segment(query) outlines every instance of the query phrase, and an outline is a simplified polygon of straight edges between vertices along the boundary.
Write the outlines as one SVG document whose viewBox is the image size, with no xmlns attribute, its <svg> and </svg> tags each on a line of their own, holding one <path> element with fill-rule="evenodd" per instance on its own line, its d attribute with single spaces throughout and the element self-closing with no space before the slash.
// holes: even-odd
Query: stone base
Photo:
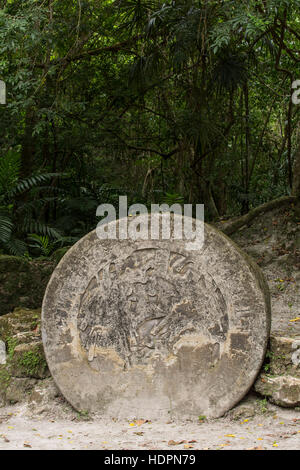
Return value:
<svg viewBox="0 0 300 470">
<path fill-rule="evenodd" d="M 272 375 L 289 375 L 300 378 L 300 337 L 291 337 L 279 336 L 271 335 L 270 342 L 270 350 L 267 356 L 270 362 L 267 371 Z"/>
<path fill-rule="evenodd" d="M 268 398 L 274 404 L 284 407 L 300 407 L 300 338 L 296 337 L 292 338 L 288 337 L 271 335 L 270 342 L 270 348 L 267 353 L 266 360 L 263 370 L 254 387 L 255 391 L 261 395 Z"/>
<path fill-rule="evenodd" d="M 7 404 L 13 404 L 28 400 L 34 388 L 39 381 L 50 377 L 50 373 L 45 359 L 40 330 L 40 320 L 41 314 L 40 310 L 32 310 L 17 308 L 13 313 L 0 317 L 0 343 L 6 347 L 2 349 L 0 369 L 0 406 Z"/>
<path fill-rule="evenodd" d="M 280 406 L 290 408 L 300 407 L 300 379 L 298 378 L 287 375 L 281 376 L 277 376 L 273 377 L 262 374 L 255 384 L 255 391 L 260 394 L 268 398 L 273 403 Z"/>
</svg>

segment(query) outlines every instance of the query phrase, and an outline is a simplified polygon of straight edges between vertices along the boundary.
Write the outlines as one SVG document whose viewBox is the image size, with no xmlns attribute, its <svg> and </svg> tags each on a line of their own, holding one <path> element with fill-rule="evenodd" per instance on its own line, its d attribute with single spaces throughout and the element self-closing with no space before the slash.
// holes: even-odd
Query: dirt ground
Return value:
<svg viewBox="0 0 300 470">
<path fill-rule="evenodd" d="M 56 410 L 52 409 L 52 413 L 38 415 L 30 411 L 27 405 L 0 408 L 0 450 L 44 450 L 48 449 L 59 450 L 175 450 L 183 451 L 210 450 L 300 450 L 300 411 L 278 408 L 254 397 L 248 399 L 223 418 L 207 421 L 192 420 L 182 421 L 145 421 L 141 418 L 136 420 L 112 420 L 82 416 L 70 413 L 63 418 L 60 409 L 62 405 L 58 405 Z"/>
<path fill-rule="evenodd" d="M 299 317 L 300 311 L 300 297 L 299 292 L 300 270 L 300 225 L 298 219 L 291 208 L 281 208 L 262 215 L 254 220 L 251 226 L 244 227 L 234 234 L 232 238 L 261 268 L 269 286 L 272 306 L 272 333 L 292 337 L 300 336 L 300 321 L 293 321 Z M 218 224 L 220 229 L 222 224 Z"/>
</svg>

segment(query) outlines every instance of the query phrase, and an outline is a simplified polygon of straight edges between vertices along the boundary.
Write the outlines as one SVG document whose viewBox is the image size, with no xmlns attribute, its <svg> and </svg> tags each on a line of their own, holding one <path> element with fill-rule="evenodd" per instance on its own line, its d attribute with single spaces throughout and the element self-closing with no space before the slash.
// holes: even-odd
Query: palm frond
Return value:
<svg viewBox="0 0 300 470">
<path fill-rule="evenodd" d="M 39 235 L 35 234 L 32 234 L 28 236 L 29 246 L 31 248 L 37 249 L 45 256 L 49 256 L 54 247 L 54 244 L 50 242 L 50 240 L 48 236 Z"/>
<path fill-rule="evenodd" d="M 30 214 L 42 208 L 48 203 L 57 201 L 57 197 L 46 197 L 24 203 L 19 206 L 15 208 L 15 214 L 19 214 L 22 213 L 26 214 Z"/>
<path fill-rule="evenodd" d="M 59 231 L 39 221 L 34 220 L 30 218 L 25 218 L 22 229 L 23 232 L 32 234 L 34 233 L 40 235 L 47 236 L 52 239 L 57 239 L 61 237 L 61 235 Z"/>
<path fill-rule="evenodd" d="M 35 175 L 25 179 L 18 181 L 18 182 L 12 190 L 8 193 L 8 197 L 13 197 L 19 194 L 21 194 L 37 186 L 42 183 L 46 182 L 56 177 L 60 177 L 63 175 L 56 173 L 44 173 L 46 174 Z"/>
<path fill-rule="evenodd" d="M 12 238 L 11 239 L 4 243 L 3 242 L 3 246 L 6 252 L 12 255 L 17 256 L 24 256 L 24 255 L 27 251 L 27 247 L 26 243 L 21 240 Z"/>
<path fill-rule="evenodd" d="M 8 242 L 11 237 L 13 227 L 13 223 L 11 219 L 8 215 L 2 214 L 0 212 L 0 242 L 4 243 Z"/>
<path fill-rule="evenodd" d="M 238 54 L 226 49 L 226 50 L 223 49 L 219 56 L 218 60 L 215 66 L 213 73 L 213 85 L 217 84 L 217 87 L 220 92 L 223 90 L 227 90 L 231 91 L 235 89 L 243 83 L 244 83 L 247 77 L 247 69 L 245 59 L 246 59 L 242 54 Z"/>
</svg>

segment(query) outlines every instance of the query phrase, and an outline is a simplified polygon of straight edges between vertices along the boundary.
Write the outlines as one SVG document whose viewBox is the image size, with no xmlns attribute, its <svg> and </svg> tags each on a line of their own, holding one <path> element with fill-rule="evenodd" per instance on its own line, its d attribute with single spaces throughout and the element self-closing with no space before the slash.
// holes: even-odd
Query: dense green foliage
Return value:
<svg viewBox="0 0 300 470">
<path fill-rule="evenodd" d="M 205 203 L 207 219 L 246 213 L 251 207 L 292 192 L 293 164 L 299 148 L 297 133 L 300 106 L 291 103 L 292 82 L 300 77 L 300 0 L 164 0 L 7 0 L 0 3 L 0 77 L 7 85 L 7 105 L 0 108 L 0 246 L 7 252 L 35 255 L 49 255 L 56 247 L 70 244 L 96 226 L 95 210 L 99 203 L 116 201 L 119 194 L 128 194 L 129 203 L 175 202 Z"/>
</svg>

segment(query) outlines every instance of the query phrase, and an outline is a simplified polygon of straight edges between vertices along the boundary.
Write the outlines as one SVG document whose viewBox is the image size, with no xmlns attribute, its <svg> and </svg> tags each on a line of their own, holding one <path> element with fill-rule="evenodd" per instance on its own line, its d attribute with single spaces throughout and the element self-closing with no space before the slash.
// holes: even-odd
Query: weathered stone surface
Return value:
<svg viewBox="0 0 300 470">
<path fill-rule="evenodd" d="M 41 309 L 32 310 L 24 308 L 17 308 L 11 313 L 0 317 L 0 339 L 6 343 L 13 339 L 16 345 L 24 343 L 29 343 L 36 340 L 41 339 L 40 327 L 41 317 Z"/>
<path fill-rule="evenodd" d="M 14 404 L 26 401 L 29 397 L 36 383 L 36 380 L 28 378 L 13 378 L 8 385 L 6 389 L 5 398 L 5 404 Z"/>
<path fill-rule="evenodd" d="M 274 377 L 262 374 L 255 384 L 255 388 L 256 392 L 268 398 L 273 403 L 283 407 L 296 407 L 300 406 L 300 379 L 298 378 L 287 375 L 283 376 L 276 376 Z"/>
<path fill-rule="evenodd" d="M 41 379 L 49 377 L 49 372 L 44 355 L 43 346 L 41 341 L 36 341 L 32 343 L 21 344 L 15 347 L 13 356 L 11 360 L 10 368 L 10 372 L 12 376 L 19 378 L 32 378 Z"/>
<path fill-rule="evenodd" d="M 31 310 L 19 308 L 12 313 L 0 317 L 0 341 L 5 345 L 6 353 L 6 362 L 0 365 L 0 406 L 28 400 L 30 393 L 38 379 L 44 379 L 50 375 L 45 358 L 41 338 L 40 324 L 41 314 L 40 310 Z"/>
<path fill-rule="evenodd" d="M 48 365 L 61 392 L 75 408 L 119 417 L 140 416 L 152 418 L 156 416 L 184 416 L 193 415 L 220 416 L 242 399 L 253 383 L 263 362 L 270 328 L 270 311 L 268 289 L 259 268 L 228 238 L 212 227 L 205 226 L 205 245 L 200 251 L 187 251 L 185 240 L 129 241 L 99 240 L 95 232 L 90 233 L 69 250 L 56 269 L 48 285 L 43 304 L 42 325 L 43 339 Z"/>
<path fill-rule="evenodd" d="M 270 362 L 268 369 L 269 375 L 289 375 L 300 378 L 300 337 L 286 337 L 274 335 L 271 335 L 270 340 L 270 350 L 268 355 Z"/>
<path fill-rule="evenodd" d="M 1 339 L 0 342 L 0 365 L 2 365 L 6 364 L 6 348 L 5 344 Z"/>
<path fill-rule="evenodd" d="M 264 372 L 261 373 L 254 386 L 255 391 L 261 395 L 269 398 L 271 402 L 284 407 L 295 407 L 299 406 L 300 400 L 300 336 L 290 337 L 279 336 L 273 334 L 270 338 L 270 345 L 267 354 L 266 362 L 263 368 Z"/>
<path fill-rule="evenodd" d="M 231 410 L 229 412 L 227 415 L 230 418 L 237 421 L 243 420 L 249 418 L 254 417 L 255 415 L 260 413 L 259 400 L 257 399 L 257 395 L 253 393 L 249 393 L 240 403 Z"/>
</svg>

